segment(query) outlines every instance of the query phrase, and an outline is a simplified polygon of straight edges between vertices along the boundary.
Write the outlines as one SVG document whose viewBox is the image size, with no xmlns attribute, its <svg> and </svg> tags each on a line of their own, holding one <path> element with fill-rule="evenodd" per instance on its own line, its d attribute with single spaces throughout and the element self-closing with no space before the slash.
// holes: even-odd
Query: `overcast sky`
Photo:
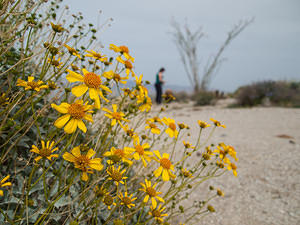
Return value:
<svg viewBox="0 0 300 225">
<path fill-rule="evenodd" d="M 106 48 L 111 43 L 128 46 L 131 54 L 135 59 L 135 73 L 143 74 L 145 79 L 153 82 L 158 69 L 162 66 L 166 68 L 165 80 L 170 84 L 189 86 L 189 82 L 182 65 L 175 45 L 172 41 L 170 22 L 172 18 L 183 24 L 186 19 L 192 30 L 201 26 L 206 35 L 199 44 L 199 53 L 200 65 L 204 66 L 209 57 L 213 56 L 226 37 L 226 33 L 237 23 L 243 19 L 255 18 L 254 22 L 236 38 L 226 50 L 223 55 L 227 60 L 222 66 L 210 86 L 211 89 L 218 89 L 226 91 L 232 91 L 242 85 L 257 81 L 273 79 L 300 80 L 300 0 L 174 0 L 131 0 L 123 1 L 117 0 L 113 1 L 89 0 L 65 0 L 72 12 L 82 12 L 86 23 L 92 22 L 96 24 L 98 12 L 102 9 L 101 21 L 113 17 L 112 26 L 105 29 L 97 35 Z"/>
</svg>

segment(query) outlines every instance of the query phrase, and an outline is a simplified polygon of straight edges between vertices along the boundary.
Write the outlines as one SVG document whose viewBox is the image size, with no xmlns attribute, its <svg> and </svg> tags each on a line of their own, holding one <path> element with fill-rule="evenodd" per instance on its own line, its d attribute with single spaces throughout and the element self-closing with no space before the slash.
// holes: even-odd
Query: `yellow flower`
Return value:
<svg viewBox="0 0 300 225">
<path fill-rule="evenodd" d="M 132 69 L 133 69 L 133 65 L 132 64 L 129 60 L 125 60 L 125 61 L 120 57 L 119 56 L 115 59 L 118 61 L 123 64 L 124 64 L 125 68 L 125 73 L 126 71 L 127 77 L 131 72 L 133 78 L 135 76 L 135 74 Z"/>
<path fill-rule="evenodd" d="M 9 99 L 10 98 L 6 97 L 6 93 L 2 93 L 2 95 L 0 97 L 0 106 L 9 104 Z"/>
<path fill-rule="evenodd" d="M 150 131 L 154 134 L 160 134 L 160 130 L 155 123 L 151 122 L 148 120 L 147 119 L 146 124 L 147 124 L 149 125 L 144 128 L 146 129 L 150 129 Z"/>
<path fill-rule="evenodd" d="M 107 110 L 109 109 L 105 108 L 101 109 L 109 114 L 105 114 L 105 116 L 111 119 L 112 119 L 111 124 L 111 126 L 113 126 L 118 122 L 121 127 L 123 127 L 122 123 L 120 122 L 123 121 L 128 122 L 130 121 L 124 118 L 125 114 L 122 112 L 117 112 L 117 108 L 118 108 L 116 104 L 112 104 L 113 111 Z"/>
<path fill-rule="evenodd" d="M 53 90 L 55 90 L 57 87 L 56 83 L 52 81 L 48 81 L 48 87 Z"/>
<path fill-rule="evenodd" d="M 101 108 L 100 100 L 99 96 L 103 99 L 108 102 L 109 100 L 106 98 L 104 96 L 101 89 L 102 89 L 107 92 L 111 93 L 112 91 L 107 87 L 103 85 L 100 76 L 92 72 L 88 72 L 86 69 L 82 69 L 82 71 L 84 75 L 79 74 L 70 70 L 66 71 L 70 73 L 66 76 L 66 78 L 70 83 L 79 81 L 79 82 L 83 83 L 81 84 L 72 88 L 72 94 L 73 94 L 77 97 L 79 97 L 86 93 L 89 89 L 89 97 L 95 101 L 95 107 L 99 109 Z"/>
<path fill-rule="evenodd" d="M 225 196 L 224 195 L 224 192 L 222 190 L 218 189 L 217 190 L 217 195 L 221 197 Z"/>
<path fill-rule="evenodd" d="M 15 86 L 21 86 L 25 87 L 25 90 L 34 90 L 38 92 L 42 89 L 48 88 L 48 85 L 45 85 L 43 81 L 37 80 L 39 81 L 34 81 L 34 77 L 33 76 L 29 76 L 27 82 L 23 80 L 19 79 L 17 81 L 17 85 Z"/>
<path fill-rule="evenodd" d="M 128 148 L 128 150 L 134 152 L 133 154 L 133 158 L 136 160 L 140 160 L 141 159 L 145 168 L 147 166 L 147 162 L 146 161 L 150 162 L 151 161 L 151 157 L 149 157 L 153 155 L 153 153 L 145 149 L 149 149 L 150 147 L 149 143 L 145 143 L 141 145 L 140 146 L 140 141 L 138 136 L 133 142 L 134 146 L 134 148 Z"/>
<path fill-rule="evenodd" d="M 88 50 L 85 52 L 90 53 L 85 55 L 87 57 L 91 57 L 102 62 L 107 62 L 108 60 L 106 56 L 107 55 L 101 55 L 101 53 L 98 53 L 92 50 L 90 51 Z"/>
<path fill-rule="evenodd" d="M 61 58 L 56 59 L 54 55 L 52 58 L 48 58 L 48 63 L 55 67 L 60 68 L 61 65 L 63 64 L 60 62 Z"/>
<path fill-rule="evenodd" d="M 4 187 L 7 186 L 11 186 L 12 185 L 11 182 L 6 182 L 10 177 L 10 175 L 7 176 L 0 181 L 0 188 Z M 3 196 L 3 191 L 0 189 L 0 196 Z"/>
<path fill-rule="evenodd" d="M 129 55 L 129 51 L 128 47 L 123 45 L 124 46 L 119 46 L 119 47 L 113 44 L 110 44 L 110 49 L 116 52 L 121 52 L 119 53 L 123 54 L 126 59 L 132 61 L 130 62 L 134 62 L 134 58 Z"/>
<path fill-rule="evenodd" d="M 135 77 L 136 86 L 142 86 L 142 82 L 143 74 L 141 74 L 140 77 L 136 76 L 135 74 L 134 78 Z"/>
<path fill-rule="evenodd" d="M 188 148 L 194 149 L 196 147 L 192 146 L 193 145 L 188 142 L 183 141 L 183 143 L 185 147 L 185 148 L 189 149 Z"/>
<path fill-rule="evenodd" d="M 106 162 L 109 164 L 113 164 L 117 163 L 121 161 L 130 165 L 132 165 L 133 162 L 128 159 L 131 158 L 130 151 L 127 150 L 127 148 L 121 149 L 117 149 L 114 147 L 112 147 L 111 150 L 104 153 L 103 156 L 108 157 L 111 159 Z"/>
<path fill-rule="evenodd" d="M 214 123 L 214 125 L 217 127 L 221 127 L 226 128 L 226 126 L 221 124 L 220 122 L 212 118 L 209 119 Z"/>
<path fill-rule="evenodd" d="M 66 44 L 63 45 L 68 49 L 68 51 L 70 54 L 75 56 L 79 58 L 80 60 L 81 58 L 80 54 L 76 51 L 77 50 L 71 47 Z"/>
<path fill-rule="evenodd" d="M 158 123 L 162 125 L 163 125 L 162 121 L 159 117 L 155 116 L 152 118 L 147 119 L 148 121 L 154 123 Z"/>
<path fill-rule="evenodd" d="M 134 198 L 133 199 L 133 194 L 130 195 L 130 197 L 126 191 L 124 194 L 124 197 L 122 193 L 119 193 L 118 196 L 119 197 L 121 201 L 121 205 L 124 205 L 128 207 L 128 208 L 135 207 L 135 204 L 131 203 L 137 199 L 136 197 Z"/>
<path fill-rule="evenodd" d="M 163 193 L 161 192 L 157 192 L 155 189 L 155 188 L 157 184 L 156 182 L 152 187 L 151 185 L 151 181 L 148 181 L 149 180 L 145 179 L 145 185 L 144 183 L 140 183 L 140 184 L 143 188 L 138 190 L 143 191 L 147 194 L 146 195 L 143 201 L 145 202 L 143 203 L 147 203 L 150 197 L 152 203 L 152 207 L 155 209 L 157 205 L 157 203 L 156 198 L 159 201 L 164 203 L 165 201 L 161 197 L 157 196 Z"/>
<path fill-rule="evenodd" d="M 228 166 L 227 167 L 227 168 L 229 171 L 232 170 L 235 177 L 236 175 L 237 177 L 237 166 L 233 163 L 229 162 Z M 228 160 L 223 161 L 225 162 Z"/>
<path fill-rule="evenodd" d="M 36 145 L 32 145 L 32 149 L 29 151 L 32 152 L 39 154 L 40 155 L 33 160 L 38 161 L 43 158 L 48 158 L 46 159 L 51 160 L 53 156 L 54 157 L 57 158 L 58 156 L 58 154 L 52 154 L 53 152 L 58 150 L 58 148 L 57 147 L 53 149 L 52 149 L 54 145 L 54 141 L 51 142 L 51 145 L 49 140 L 48 142 L 47 140 L 46 146 L 45 143 L 43 140 L 41 141 L 42 147 L 40 149 L 35 146 Z"/>
<path fill-rule="evenodd" d="M 104 197 L 107 193 L 108 194 L 107 190 L 102 186 L 100 187 L 97 185 L 96 185 L 93 190 L 95 192 L 96 196 L 102 198 L 100 197 Z"/>
<path fill-rule="evenodd" d="M 148 112 L 151 108 L 152 106 L 152 102 L 150 97 L 146 96 L 145 97 L 140 95 L 138 95 L 137 98 L 137 102 L 138 104 L 142 103 L 143 104 L 139 106 L 139 110 L 143 112 L 144 111 Z"/>
<path fill-rule="evenodd" d="M 117 168 L 113 167 L 115 166 L 111 166 L 109 167 L 108 167 L 106 171 L 107 171 L 107 172 L 110 177 L 107 179 L 112 180 L 113 180 L 116 185 L 117 185 L 118 187 L 119 183 L 124 184 L 124 181 L 123 180 L 127 179 L 127 177 L 123 177 L 123 175 L 126 171 L 124 168 L 120 173 L 120 166 Z"/>
<path fill-rule="evenodd" d="M 112 205 L 116 206 L 116 203 L 114 201 L 114 197 L 111 196 L 109 192 L 108 194 L 105 195 L 103 199 L 103 202 L 108 208 L 110 210 Z"/>
<path fill-rule="evenodd" d="M 126 132 L 127 136 L 131 137 L 133 139 L 139 138 L 138 137 L 137 133 L 134 132 L 134 130 L 129 128 L 127 124 L 126 125 L 122 127 L 125 132 Z"/>
<path fill-rule="evenodd" d="M 162 177 L 163 181 L 169 181 L 170 177 L 173 178 L 177 177 L 173 174 L 172 174 L 171 170 L 174 171 L 174 166 L 169 159 L 169 154 L 165 153 L 163 153 L 162 158 L 159 152 L 159 151 L 156 150 L 154 151 L 153 151 L 155 155 L 160 159 L 155 161 L 157 161 L 160 163 L 160 167 L 156 170 L 154 171 L 154 175 L 155 177 L 159 177 L 162 173 Z"/>
<path fill-rule="evenodd" d="M 79 66 L 78 68 L 75 64 L 71 64 L 71 66 L 72 70 L 76 70 L 75 71 L 79 70 Z"/>
<path fill-rule="evenodd" d="M 54 32 L 60 33 L 64 31 L 64 27 L 63 29 L 62 25 L 58 24 L 53 24 L 55 23 L 50 22 L 52 28 Z"/>
<path fill-rule="evenodd" d="M 78 147 L 73 148 L 70 153 L 67 152 L 63 154 L 63 158 L 67 161 L 74 163 L 74 166 L 82 171 L 82 175 L 81 178 L 83 181 L 87 181 L 88 179 L 88 173 L 93 173 L 92 169 L 98 170 L 99 171 L 103 169 L 103 165 L 101 164 L 101 160 L 100 158 L 96 158 L 92 159 L 92 158 L 96 153 L 93 149 L 89 149 L 86 155 L 82 155 L 80 151 L 80 146 L 76 146 Z"/>
<path fill-rule="evenodd" d="M 181 174 L 185 177 L 189 178 L 193 177 L 191 172 L 189 170 L 182 168 L 181 170 Z"/>
<path fill-rule="evenodd" d="M 198 121 L 199 126 L 203 129 L 208 127 L 211 125 L 203 121 L 199 120 Z"/>
<path fill-rule="evenodd" d="M 189 126 L 183 123 L 178 123 L 179 130 L 180 129 L 188 129 L 189 127 Z"/>
<path fill-rule="evenodd" d="M 219 157 L 223 160 L 227 158 L 226 156 L 229 155 L 235 159 L 237 162 L 238 160 L 238 158 L 236 156 L 236 152 L 233 147 L 229 145 L 225 145 L 224 143 L 220 143 L 217 147 L 217 148 L 214 152 L 219 154 Z"/>
<path fill-rule="evenodd" d="M 118 83 L 126 84 L 128 77 L 121 77 L 120 74 L 114 72 L 115 71 L 111 71 L 113 70 L 105 72 L 101 75 L 110 80 L 111 80 L 111 79 L 115 81 L 118 85 Z"/>
<path fill-rule="evenodd" d="M 53 104 L 51 104 L 52 108 L 56 109 L 59 113 L 66 114 L 57 119 L 54 124 L 57 128 L 61 128 L 65 125 L 64 130 L 67 134 L 74 133 L 76 131 L 77 127 L 83 131 L 84 133 L 88 130 L 82 120 L 83 119 L 93 123 L 92 115 L 89 113 L 92 113 L 91 109 L 94 107 L 85 103 L 84 105 L 82 100 L 77 100 L 76 102 L 71 104 L 64 102 L 59 105 Z"/>
<path fill-rule="evenodd" d="M 149 213 L 149 215 L 153 216 L 157 222 L 158 221 L 160 223 L 164 222 L 163 221 L 163 218 L 161 217 L 165 217 L 169 215 L 162 212 L 165 210 L 165 207 L 162 208 L 162 205 L 159 205 L 158 208 L 153 208 L 151 205 L 150 209 L 151 209 Z"/>
<path fill-rule="evenodd" d="M 168 127 L 165 132 L 172 138 L 175 137 L 176 139 L 178 135 L 178 131 L 176 129 L 176 124 L 174 119 L 172 119 L 164 117 L 162 120 Z"/>
</svg>

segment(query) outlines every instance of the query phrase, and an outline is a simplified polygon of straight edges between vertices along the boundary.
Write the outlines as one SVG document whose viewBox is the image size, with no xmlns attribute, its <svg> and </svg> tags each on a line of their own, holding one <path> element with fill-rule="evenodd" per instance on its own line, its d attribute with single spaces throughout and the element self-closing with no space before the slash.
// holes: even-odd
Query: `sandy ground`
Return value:
<svg viewBox="0 0 300 225">
<path fill-rule="evenodd" d="M 214 200 L 213 204 L 217 212 L 206 217 L 199 224 L 242 225 L 267 225 L 271 224 L 282 225 L 293 225 L 300 224 L 300 109 L 282 108 L 238 108 L 234 109 L 224 108 L 224 104 L 219 104 L 215 107 L 194 107 L 190 104 L 182 104 L 172 103 L 164 114 L 162 115 L 176 119 L 176 121 L 183 122 L 191 126 L 192 139 L 195 139 L 198 128 L 197 120 L 201 120 L 208 121 L 212 117 L 219 120 L 227 126 L 227 129 L 220 128 L 216 130 L 213 140 L 217 143 L 221 141 L 234 146 L 238 153 L 238 177 L 236 178 L 229 172 L 225 175 L 211 182 L 214 186 L 219 187 L 225 192 L 225 197 Z M 154 109 L 158 110 L 157 105 Z M 198 193 L 195 193 L 195 199 Z"/>
</svg>

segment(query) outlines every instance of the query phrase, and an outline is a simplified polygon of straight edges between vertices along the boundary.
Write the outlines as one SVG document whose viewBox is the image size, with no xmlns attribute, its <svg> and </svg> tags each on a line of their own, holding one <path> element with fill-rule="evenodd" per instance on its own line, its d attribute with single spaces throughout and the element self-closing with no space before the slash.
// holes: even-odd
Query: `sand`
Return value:
<svg viewBox="0 0 300 225">
<path fill-rule="evenodd" d="M 163 116 L 172 117 L 177 121 L 187 123 L 191 128 L 191 141 L 195 142 L 196 135 L 198 128 L 197 120 L 201 120 L 208 121 L 212 117 L 219 120 L 227 126 L 227 129 L 219 128 L 215 133 L 213 139 L 216 143 L 223 142 L 234 146 L 237 152 L 239 160 L 237 164 L 238 168 L 238 177 L 234 177 L 230 172 L 219 178 L 211 181 L 211 184 L 222 189 L 225 193 L 225 197 L 216 199 L 212 202 L 217 212 L 206 217 L 203 221 L 195 224 L 244 225 L 263 225 L 267 224 L 286 225 L 293 225 L 300 224 L 300 109 L 268 107 L 268 108 L 259 107 L 255 108 L 223 108 L 224 104 L 220 104 L 216 107 L 195 107 L 191 104 L 184 104 L 172 103 L 169 107 L 163 114 Z M 154 106 L 154 111 L 159 109 L 159 106 Z M 197 199 L 197 192 L 193 196 Z"/>
</svg>

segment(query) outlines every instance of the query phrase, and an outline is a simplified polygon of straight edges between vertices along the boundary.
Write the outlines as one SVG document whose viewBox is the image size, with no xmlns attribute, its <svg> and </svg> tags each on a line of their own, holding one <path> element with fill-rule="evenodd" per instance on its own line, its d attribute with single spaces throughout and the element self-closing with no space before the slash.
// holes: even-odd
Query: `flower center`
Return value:
<svg viewBox="0 0 300 225">
<path fill-rule="evenodd" d="M 98 59 L 102 58 L 101 54 L 97 53 L 92 53 L 93 56 Z"/>
<path fill-rule="evenodd" d="M 126 132 L 128 136 L 132 137 L 134 134 L 135 133 L 131 130 L 127 130 Z"/>
<path fill-rule="evenodd" d="M 131 70 L 133 67 L 130 61 L 128 61 L 128 60 L 124 62 L 126 68 Z"/>
<path fill-rule="evenodd" d="M 169 122 L 169 128 L 173 130 L 174 132 L 176 129 L 176 124 L 171 122 L 170 124 Z"/>
<path fill-rule="evenodd" d="M 119 47 L 121 51 L 121 53 L 127 53 L 128 55 L 129 51 L 129 50 L 127 46 L 121 46 Z"/>
<path fill-rule="evenodd" d="M 218 121 L 214 121 L 215 126 L 220 126 L 222 124 Z"/>
<path fill-rule="evenodd" d="M 156 190 L 152 187 L 147 187 L 146 189 L 146 193 L 151 197 L 155 197 L 156 195 Z"/>
<path fill-rule="evenodd" d="M 186 143 L 184 144 L 185 148 L 190 148 L 191 145 L 188 143 Z"/>
<path fill-rule="evenodd" d="M 111 173 L 111 177 L 114 181 L 118 182 L 122 180 L 122 174 L 118 171 L 114 171 Z"/>
<path fill-rule="evenodd" d="M 159 122 L 161 120 L 157 117 L 155 117 L 153 118 L 154 122 Z"/>
<path fill-rule="evenodd" d="M 157 128 L 157 126 L 153 123 L 152 123 L 149 125 L 151 129 L 153 128 Z"/>
<path fill-rule="evenodd" d="M 80 169 L 82 169 L 86 168 L 89 164 L 89 159 L 84 155 L 79 156 L 76 161 L 76 162 L 78 165 Z"/>
<path fill-rule="evenodd" d="M 131 199 L 128 197 L 124 197 L 122 200 L 122 202 L 126 205 L 130 205 L 131 203 Z"/>
<path fill-rule="evenodd" d="M 122 79 L 121 78 L 119 74 L 114 74 L 114 80 L 118 82 Z"/>
<path fill-rule="evenodd" d="M 104 198 L 104 203 L 108 206 L 112 205 L 113 203 L 113 199 L 110 195 L 106 195 Z"/>
<path fill-rule="evenodd" d="M 84 83 L 90 88 L 94 88 L 98 89 L 100 86 L 102 82 L 100 77 L 94 73 L 91 72 L 84 75 Z"/>
<path fill-rule="evenodd" d="M 183 171 L 182 173 L 184 177 L 190 177 L 191 173 L 190 175 L 189 171 Z"/>
<path fill-rule="evenodd" d="M 165 158 L 161 158 L 160 161 L 160 165 L 165 169 L 169 170 L 171 166 L 171 161 L 169 159 Z"/>
<path fill-rule="evenodd" d="M 41 156 L 44 157 L 49 157 L 51 154 L 51 149 L 49 148 L 41 148 L 40 153 Z"/>
<path fill-rule="evenodd" d="M 144 149 L 141 145 L 137 145 L 136 147 L 136 151 L 139 155 L 143 155 L 144 153 Z"/>
<path fill-rule="evenodd" d="M 124 157 L 125 154 L 123 149 L 116 149 L 114 153 L 115 155 L 120 157 Z"/>
<path fill-rule="evenodd" d="M 237 166 L 233 163 L 231 163 L 231 166 L 233 170 L 236 170 L 237 168 Z"/>
<path fill-rule="evenodd" d="M 80 104 L 74 103 L 70 105 L 68 109 L 68 112 L 73 118 L 77 119 L 81 119 L 85 116 L 85 112 L 83 106 Z"/>
<path fill-rule="evenodd" d="M 162 214 L 158 211 L 160 210 L 153 210 L 152 213 L 153 217 L 160 217 L 161 215 Z"/>
<path fill-rule="evenodd" d="M 31 87 L 33 89 L 38 88 L 36 87 L 40 87 L 39 86 L 38 82 L 32 81 L 28 82 L 27 81 L 27 85 Z"/>
<path fill-rule="evenodd" d="M 58 67 L 60 64 L 61 63 L 57 60 L 53 60 L 52 63 L 53 66 Z"/>
<path fill-rule="evenodd" d="M 121 120 L 122 118 L 122 117 L 119 112 L 113 112 L 112 115 L 113 118 L 117 120 Z"/>
</svg>

